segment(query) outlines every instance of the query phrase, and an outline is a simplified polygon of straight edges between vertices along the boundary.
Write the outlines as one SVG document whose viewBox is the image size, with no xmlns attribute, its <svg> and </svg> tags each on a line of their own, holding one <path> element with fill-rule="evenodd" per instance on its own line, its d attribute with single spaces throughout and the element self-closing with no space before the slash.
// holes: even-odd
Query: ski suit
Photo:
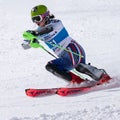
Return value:
<svg viewBox="0 0 120 120">
<path fill-rule="evenodd" d="M 52 19 L 49 24 L 48 24 L 44 27 L 38 27 L 37 30 L 38 32 L 45 31 L 42 29 L 46 29 L 46 30 L 50 31 L 48 32 L 43 32 L 41 36 L 40 34 L 38 37 L 39 38 L 43 41 L 44 41 L 47 46 L 51 49 L 52 49 L 54 53 L 59 57 L 49 62 L 48 63 L 54 66 L 56 66 L 57 69 L 61 71 L 63 70 L 68 71 L 69 71 L 73 69 L 80 63 L 85 63 L 85 54 L 84 50 L 76 41 L 71 38 L 63 25 L 61 21 L 56 19 Z M 52 28 L 52 30 L 49 30 L 51 31 L 47 30 L 50 29 Z"/>
</svg>

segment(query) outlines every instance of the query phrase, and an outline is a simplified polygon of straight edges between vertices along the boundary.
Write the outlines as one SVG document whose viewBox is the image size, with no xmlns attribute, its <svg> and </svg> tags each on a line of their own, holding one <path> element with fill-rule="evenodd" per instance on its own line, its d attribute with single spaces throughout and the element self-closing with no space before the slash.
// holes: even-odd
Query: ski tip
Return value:
<svg viewBox="0 0 120 120">
<path fill-rule="evenodd" d="M 25 93 L 27 96 L 34 97 L 38 95 L 35 94 L 35 90 L 34 92 L 33 90 L 29 88 L 30 89 L 25 89 Z"/>
<path fill-rule="evenodd" d="M 25 89 L 25 93 L 26 92 L 30 89 Z"/>
</svg>

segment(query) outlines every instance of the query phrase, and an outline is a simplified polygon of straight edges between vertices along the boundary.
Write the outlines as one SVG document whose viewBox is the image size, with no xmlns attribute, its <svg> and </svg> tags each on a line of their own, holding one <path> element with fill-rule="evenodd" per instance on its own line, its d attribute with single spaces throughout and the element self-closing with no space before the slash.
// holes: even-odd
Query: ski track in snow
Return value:
<svg viewBox="0 0 120 120">
<path fill-rule="evenodd" d="M 0 0 L 0 35 L 0 91 L 1 94 L 0 99 L 0 120 L 119 120 L 120 118 L 120 55 L 119 57 L 120 49 L 119 45 L 120 43 L 120 11 L 120 4 L 119 0 L 80 0 L 74 0 L 74 4 L 72 0 L 66 0 L 62 3 L 61 0 L 51 0 L 51 2 L 44 0 L 41 2 L 38 0 L 21 1 L 11 0 L 13 1 L 5 0 Z M 34 49 L 27 50 L 23 50 L 20 44 L 21 44 L 23 39 L 22 36 L 23 31 L 29 29 L 35 29 L 35 25 L 31 22 L 30 17 L 30 11 L 33 6 L 38 4 L 46 4 L 50 9 L 56 17 L 62 19 L 63 23 L 66 27 L 71 36 L 75 39 L 82 45 L 86 52 L 87 58 L 87 62 L 91 62 L 95 66 L 104 68 L 114 79 L 108 84 L 96 87 L 87 92 L 69 96 L 67 97 L 61 97 L 57 95 L 49 96 L 45 97 L 31 98 L 26 96 L 24 90 L 27 88 L 38 88 L 61 87 L 66 86 L 66 82 L 54 76 L 45 70 L 44 65 L 53 58 L 42 50 Z"/>
</svg>

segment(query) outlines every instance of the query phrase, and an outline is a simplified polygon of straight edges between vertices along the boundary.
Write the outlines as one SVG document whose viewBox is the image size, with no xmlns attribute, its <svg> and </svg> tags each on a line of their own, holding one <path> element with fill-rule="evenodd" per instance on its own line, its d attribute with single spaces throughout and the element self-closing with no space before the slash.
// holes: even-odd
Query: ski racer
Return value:
<svg viewBox="0 0 120 120">
<path fill-rule="evenodd" d="M 79 84 L 85 80 L 81 78 L 72 72 L 69 72 L 74 69 L 75 69 L 80 72 L 88 75 L 93 79 L 96 81 L 100 81 L 104 74 L 106 74 L 104 70 L 102 69 L 97 69 L 96 67 L 89 65 L 91 64 L 86 64 L 86 59 L 85 52 L 81 45 L 77 43 L 74 39 L 70 37 L 66 29 L 62 23 L 61 20 L 55 19 L 55 16 L 50 14 L 50 12 L 46 6 L 44 5 L 38 5 L 34 7 L 33 7 L 31 11 L 31 18 L 33 22 L 34 23 L 38 25 L 38 28 L 35 30 L 28 30 L 27 32 L 31 33 L 32 35 L 37 36 L 37 39 L 31 40 L 33 41 L 25 40 L 23 41 L 27 42 L 22 44 L 25 49 L 28 44 L 31 47 L 36 47 L 37 43 L 39 47 L 40 41 L 44 41 L 47 46 L 51 49 L 52 49 L 55 54 L 58 57 L 48 62 L 46 66 L 45 66 L 47 70 L 55 75 L 65 79 L 66 80 L 70 82 L 75 82 Z"/>
</svg>

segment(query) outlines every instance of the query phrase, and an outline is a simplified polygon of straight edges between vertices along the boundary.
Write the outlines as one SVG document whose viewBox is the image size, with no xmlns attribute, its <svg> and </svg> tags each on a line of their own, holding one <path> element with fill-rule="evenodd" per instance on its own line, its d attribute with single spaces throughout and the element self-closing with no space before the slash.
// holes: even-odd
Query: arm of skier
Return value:
<svg viewBox="0 0 120 120">
<path fill-rule="evenodd" d="M 41 35 L 46 34 L 52 31 L 53 31 L 53 27 L 49 25 L 49 26 L 43 28 L 39 30 L 40 29 L 34 30 L 27 30 L 27 31 L 23 33 L 23 36 L 26 40 L 25 39 L 23 44 L 22 42 L 22 46 L 24 49 L 28 49 L 32 47 L 34 48 L 38 48 L 42 46 L 40 44 L 40 40 L 41 40 L 45 41 L 41 38 Z"/>
</svg>

